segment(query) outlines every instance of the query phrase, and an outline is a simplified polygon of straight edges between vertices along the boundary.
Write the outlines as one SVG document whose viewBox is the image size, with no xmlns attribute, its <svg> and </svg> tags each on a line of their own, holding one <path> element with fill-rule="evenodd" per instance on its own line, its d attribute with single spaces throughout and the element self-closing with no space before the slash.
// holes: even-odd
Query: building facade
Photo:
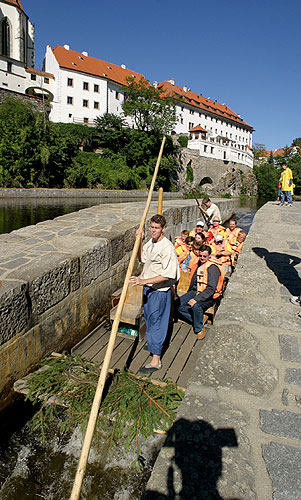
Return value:
<svg viewBox="0 0 301 500">
<path fill-rule="evenodd" d="M 53 75 L 35 69 L 35 35 L 33 23 L 31 23 L 22 6 L 20 0 L 10 0 L 4 1 L 0 0 L 0 89 L 7 90 L 8 96 L 10 93 L 23 94 L 39 99 L 51 101 L 54 87 L 54 79 Z"/>
</svg>

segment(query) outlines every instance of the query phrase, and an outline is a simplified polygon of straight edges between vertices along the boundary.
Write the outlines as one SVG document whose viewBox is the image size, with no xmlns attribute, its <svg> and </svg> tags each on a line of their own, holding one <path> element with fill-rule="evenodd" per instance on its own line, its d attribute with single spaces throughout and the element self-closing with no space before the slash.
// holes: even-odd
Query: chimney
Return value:
<svg viewBox="0 0 301 500">
<path fill-rule="evenodd" d="M 124 69 L 126 69 L 126 65 L 125 64 L 121 64 L 121 68 Z"/>
<path fill-rule="evenodd" d="M 175 85 L 175 80 L 173 78 L 169 78 L 171 79 L 167 79 L 169 80 L 167 81 L 173 85 Z"/>
<path fill-rule="evenodd" d="M 183 87 L 183 90 L 186 94 L 187 90 L 187 86 L 185 84 Z"/>
<path fill-rule="evenodd" d="M 84 51 L 83 50 L 82 55 L 85 55 L 83 56 L 88 57 L 88 52 Z"/>
<path fill-rule="evenodd" d="M 67 50 L 71 49 L 70 48 L 70 46 L 66 44 L 65 43 L 64 48 Z"/>
</svg>

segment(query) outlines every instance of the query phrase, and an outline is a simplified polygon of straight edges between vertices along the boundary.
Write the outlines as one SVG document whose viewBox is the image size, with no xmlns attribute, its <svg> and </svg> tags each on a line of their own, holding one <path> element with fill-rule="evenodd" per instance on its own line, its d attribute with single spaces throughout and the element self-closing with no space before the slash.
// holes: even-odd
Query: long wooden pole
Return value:
<svg viewBox="0 0 301 500">
<path fill-rule="evenodd" d="M 161 186 L 158 191 L 158 209 L 157 213 L 160 215 L 162 215 L 163 205 L 163 189 Z"/>
<path fill-rule="evenodd" d="M 116 315 L 112 327 L 105 357 L 102 366 L 92 406 L 80 457 L 71 495 L 69 500 L 78 500 L 80 496 L 82 484 L 86 469 L 88 457 L 94 432 L 98 414 L 104 387 L 115 342 L 121 314 L 129 283 L 129 280 L 132 274 L 136 258 L 140 245 L 141 235 L 137 234 L 134 246 L 127 271 L 120 299 L 116 312 Z M 151 184 L 146 204 L 139 228 L 142 231 L 144 227 L 151 200 L 155 182 L 157 175 L 166 138 L 164 135 L 162 142 Z"/>
<path fill-rule="evenodd" d="M 195 193 L 193 189 L 191 187 L 191 191 L 193 195 L 198 206 L 199 207 L 200 205 L 199 200 L 197 198 Z M 208 220 L 205 215 L 202 211 L 203 210 L 200 210 L 204 219 L 205 222 L 208 226 Z"/>
</svg>

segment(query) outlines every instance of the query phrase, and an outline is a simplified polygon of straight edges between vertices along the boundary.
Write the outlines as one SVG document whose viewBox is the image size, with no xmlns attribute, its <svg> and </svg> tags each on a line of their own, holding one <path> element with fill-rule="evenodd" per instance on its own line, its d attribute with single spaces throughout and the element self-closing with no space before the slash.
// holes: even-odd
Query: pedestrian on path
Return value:
<svg viewBox="0 0 301 500">
<path fill-rule="evenodd" d="M 285 162 L 282 166 L 283 170 L 280 177 L 281 193 L 280 200 L 281 198 L 281 206 L 284 206 L 285 198 L 287 199 L 288 206 L 292 206 L 293 183 L 293 175 L 291 170 L 287 165 Z"/>
</svg>

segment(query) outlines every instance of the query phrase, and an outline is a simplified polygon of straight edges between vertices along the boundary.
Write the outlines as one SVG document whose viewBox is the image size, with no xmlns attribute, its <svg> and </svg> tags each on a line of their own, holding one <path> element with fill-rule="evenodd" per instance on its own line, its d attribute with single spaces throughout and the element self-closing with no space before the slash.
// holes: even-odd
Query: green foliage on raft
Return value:
<svg viewBox="0 0 301 500">
<path fill-rule="evenodd" d="M 151 435 L 154 429 L 168 430 L 173 423 L 177 409 L 183 397 L 183 392 L 170 382 L 163 387 L 152 384 L 150 380 L 138 378 L 126 369 L 108 377 L 103 399 L 97 421 L 96 432 L 106 436 L 108 446 L 121 444 L 127 448 L 131 447 L 135 448 L 139 457 L 141 439 L 145 439 Z M 95 364 L 85 360 L 79 356 L 64 355 L 60 357 L 48 357 L 42 363 L 43 368 L 31 375 L 28 383 L 29 393 L 26 398 L 40 406 L 32 421 L 33 430 L 40 430 L 42 440 L 46 440 L 46 432 L 52 422 L 57 421 L 59 432 L 64 433 L 69 433 L 78 425 L 86 428 L 99 376 L 99 367 Z M 64 420 L 57 418 L 61 413 L 57 404 L 63 405 L 66 409 L 66 415 Z"/>
</svg>

